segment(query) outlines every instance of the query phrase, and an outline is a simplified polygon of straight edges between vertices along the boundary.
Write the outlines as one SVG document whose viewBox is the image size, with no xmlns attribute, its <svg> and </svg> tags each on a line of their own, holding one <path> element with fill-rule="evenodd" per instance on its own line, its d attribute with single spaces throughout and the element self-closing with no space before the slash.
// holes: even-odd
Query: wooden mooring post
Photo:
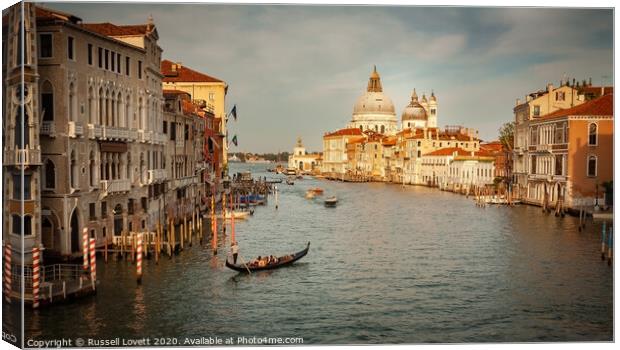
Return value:
<svg viewBox="0 0 620 350">
<path fill-rule="evenodd" d="M 606 247 L 606 224 L 605 220 L 602 224 L 602 228 L 601 235 L 602 239 L 601 240 L 601 260 L 605 261 Z"/>
<path fill-rule="evenodd" d="M 608 252 L 607 256 L 608 260 L 608 265 L 612 266 L 611 265 L 613 257 L 613 226 L 610 225 L 609 229 L 608 246 Z"/>
</svg>

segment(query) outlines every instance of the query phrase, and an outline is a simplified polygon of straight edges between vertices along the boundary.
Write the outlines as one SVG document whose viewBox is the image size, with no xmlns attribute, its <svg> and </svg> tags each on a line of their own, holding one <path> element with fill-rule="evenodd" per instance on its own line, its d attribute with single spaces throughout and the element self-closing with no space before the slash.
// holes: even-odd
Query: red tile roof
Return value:
<svg viewBox="0 0 620 350">
<path fill-rule="evenodd" d="M 175 63 L 169 60 L 162 60 L 161 65 L 161 72 L 164 76 L 163 82 L 223 82 L 222 80 L 194 70 L 184 66 L 178 67 L 175 73 L 172 68 Z"/>
<path fill-rule="evenodd" d="M 144 35 L 149 32 L 148 28 L 146 24 L 140 25 L 126 25 L 120 26 L 107 22 L 105 23 L 85 23 L 81 24 L 82 27 L 88 30 L 107 36 L 123 36 L 140 35 Z"/>
<path fill-rule="evenodd" d="M 504 148 L 503 144 L 499 141 L 493 141 L 486 143 L 482 144 L 481 142 L 480 146 L 481 150 L 489 151 L 490 152 L 501 152 Z"/>
<path fill-rule="evenodd" d="M 538 119 L 550 119 L 568 116 L 613 116 L 613 94 L 608 94 L 571 108 L 565 109 L 561 109 L 552 113 L 542 116 Z"/>
<path fill-rule="evenodd" d="M 426 154 L 423 156 L 453 156 L 456 151 L 457 155 L 464 156 L 470 156 L 472 152 L 469 152 L 457 147 L 452 147 L 448 148 L 443 148 Z"/>
<path fill-rule="evenodd" d="M 35 11 L 37 20 L 47 20 L 58 19 L 66 21 L 77 22 L 82 20 L 78 17 L 68 13 L 56 10 L 54 10 L 39 6 L 36 6 Z"/>
<path fill-rule="evenodd" d="M 325 137 L 338 136 L 348 136 L 346 135 L 355 136 L 360 136 L 362 135 L 362 131 L 358 128 L 347 128 L 345 129 L 341 129 L 331 133 L 327 133 L 323 136 Z"/>
<path fill-rule="evenodd" d="M 586 93 L 598 95 L 602 95 L 601 92 L 604 92 L 605 95 L 609 94 L 613 94 L 613 86 L 607 86 L 603 87 L 599 86 L 590 86 L 582 88 L 582 93 L 586 94 Z M 604 91 L 601 90 L 604 88 Z"/>
<path fill-rule="evenodd" d="M 396 145 L 397 141 L 396 137 L 387 137 L 383 139 L 383 145 L 386 146 L 392 146 Z"/>
<path fill-rule="evenodd" d="M 180 90 L 172 89 L 163 89 L 162 93 L 164 94 L 162 95 L 180 95 L 185 94 L 191 96 L 188 92 Z"/>
</svg>

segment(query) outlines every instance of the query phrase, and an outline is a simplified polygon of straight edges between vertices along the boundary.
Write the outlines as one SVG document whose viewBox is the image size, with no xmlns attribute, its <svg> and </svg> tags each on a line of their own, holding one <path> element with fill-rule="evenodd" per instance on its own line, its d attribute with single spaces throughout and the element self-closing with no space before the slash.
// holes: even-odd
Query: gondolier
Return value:
<svg viewBox="0 0 620 350">
<path fill-rule="evenodd" d="M 237 242 L 236 241 L 231 244 L 231 252 L 233 257 L 233 261 L 235 265 L 237 260 L 238 254 L 238 250 L 239 250 Z"/>
</svg>

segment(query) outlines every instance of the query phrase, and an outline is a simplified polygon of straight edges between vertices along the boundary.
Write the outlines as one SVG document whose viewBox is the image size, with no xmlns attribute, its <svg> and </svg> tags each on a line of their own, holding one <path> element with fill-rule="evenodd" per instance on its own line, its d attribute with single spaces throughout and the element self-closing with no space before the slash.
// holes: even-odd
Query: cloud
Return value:
<svg viewBox="0 0 620 350">
<path fill-rule="evenodd" d="M 320 150 L 322 133 L 345 126 L 350 119 L 354 102 L 365 90 L 369 73 L 375 63 L 381 75 L 384 91 L 393 99 L 398 115 L 408 103 L 413 87 L 428 94 L 433 88 L 439 100 L 439 125 L 460 123 L 478 129 L 484 139 L 495 138 L 499 125 L 512 119 L 512 109 L 515 99 L 550 82 L 557 82 L 566 74 L 579 80 L 592 76 L 596 84 L 603 75 L 611 76 L 613 67 L 613 10 L 603 9 L 431 7 L 375 6 L 292 6 L 122 3 L 106 4 L 48 3 L 48 7 L 56 8 L 81 16 L 85 22 L 144 23 L 150 13 L 155 19 L 165 57 L 222 79 L 229 84 L 227 105 L 238 104 L 239 121 L 230 125 L 231 132 L 238 135 L 240 150 L 264 152 L 291 149 L 298 135 L 311 150 Z"/>
</svg>

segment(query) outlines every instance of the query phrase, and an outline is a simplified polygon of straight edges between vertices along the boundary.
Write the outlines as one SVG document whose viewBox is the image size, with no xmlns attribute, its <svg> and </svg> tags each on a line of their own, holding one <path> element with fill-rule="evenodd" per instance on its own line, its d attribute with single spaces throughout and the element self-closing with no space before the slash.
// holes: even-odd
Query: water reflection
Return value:
<svg viewBox="0 0 620 350">
<path fill-rule="evenodd" d="M 279 186 L 279 209 L 275 210 L 273 201 L 257 208 L 253 217 L 234 223 L 241 256 L 246 260 L 264 254 L 282 255 L 301 250 L 308 240 L 312 242 L 309 254 L 291 267 L 248 275 L 235 272 L 224 267 L 230 244 L 230 236 L 218 236 L 218 255 L 211 254 L 211 236 L 170 258 L 163 255 L 157 265 L 153 259 L 144 261 L 143 284 L 137 287 L 134 264 L 121 260 L 97 264 L 101 282 L 96 296 L 65 305 L 28 313 L 26 321 L 28 335 L 43 338 L 70 336 L 115 336 L 138 337 L 147 334 L 162 336 L 302 336 L 307 343 L 541 341 L 610 340 L 612 336 L 612 269 L 600 261 L 600 227 L 589 225 L 586 232 L 578 232 L 576 218 L 542 215 L 539 208 L 526 206 L 477 208 L 469 198 L 427 188 L 380 184 L 355 184 L 306 179 L 296 181 L 295 186 Z M 305 198 L 306 189 L 318 186 L 325 189 L 324 197 L 334 193 L 340 199 L 337 208 L 325 208 L 320 197 L 310 200 Z"/>
</svg>

